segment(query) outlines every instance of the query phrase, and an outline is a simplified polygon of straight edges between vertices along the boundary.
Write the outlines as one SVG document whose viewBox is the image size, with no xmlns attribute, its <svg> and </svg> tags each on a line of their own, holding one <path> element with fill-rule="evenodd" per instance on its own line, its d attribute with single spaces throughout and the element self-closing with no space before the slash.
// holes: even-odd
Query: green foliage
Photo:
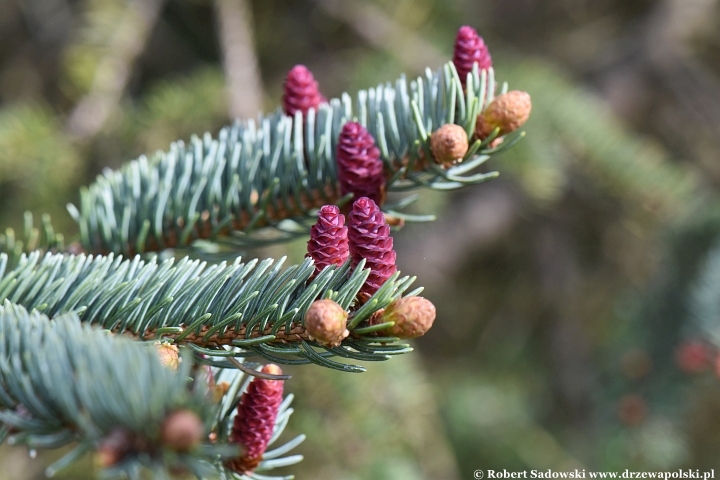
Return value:
<svg viewBox="0 0 720 480">
<path fill-rule="evenodd" d="M 87 452 L 95 450 L 104 440 L 120 431 L 140 447 L 127 446 L 128 450 L 121 462 L 102 472 L 105 477 L 127 476 L 137 479 L 141 465 L 151 469 L 155 478 L 169 478 L 171 469 L 187 469 L 199 477 L 222 474 L 227 478 L 241 478 L 222 467 L 222 458 L 238 455 L 238 446 L 228 445 L 228 434 L 244 380 L 242 373 L 231 370 L 215 373 L 219 381 L 227 381 L 229 394 L 218 404 L 214 404 L 204 376 L 195 374 L 195 380 L 189 385 L 189 377 L 194 366 L 186 357 L 177 371 L 162 365 L 154 348 L 81 323 L 75 314 L 62 315 L 51 321 L 36 310 L 31 313 L 7 301 L 0 308 L 0 419 L 3 423 L 0 435 L 15 444 L 36 448 L 56 448 L 75 441 L 78 446 L 46 470 L 49 476 L 65 468 Z M 179 410 L 190 410 L 198 415 L 207 431 L 217 429 L 218 443 L 201 445 L 186 453 L 176 452 L 163 443 L 161 427 L 170 414 Z M 266 470 L 300 461 L 300 456 L 277 458 L 304 440 L 301 436 L 267 455 L 259 469 Z M 275 440 L 282 432 L 292 411 L 288 409 L 292 395 L 283 402 L 275 427 Z"/>
<path fill-rule="evenodd" d="M 159 444 L 160 426 L 169 412 L 180 409 L 191 409 L 207 424 L 215 411 L 200 387 L 189 391 L 186 382 L 192 363 L 184 362 L 179 373 L 163 366 L 155 352 L 142 344 L 81 325 L 76 315 L 72 314 L 51 321 L 39 312 L 28 313 L 25 309 L 6 302 L 0 309 L 0 415 L 3 423 L 3 439 L 9 434 L 11 443 L 27 445 L 31 448 L 55 448 L 71 442 L 79 442 L 78 447 L 56 465 L 47 469 L 52 473 L 70 460 L 95 447 L 96 443 L 118 428 Z M 181 465 L 193 459 L 177 458 Z M 128 384 L 135 385 L 132 390 L 127 389 Z"/>
<path fill-rule="evenodd" d="M 304 332 L 304 314 L 315 299 L 332 298 L 348 311 L 369 273 L 361 264 L 349 275 L 349 263 L 340 268 L 329 267 L 308 283 L 309 276 L 315 271 L 312 260 L 281 270 L 283 260 L 276 263 L 271 259 L 244 264 L 238 259 L 230 265 L 223 263 L 207 267 L 205 263 L 184 258 L 177 263 L 169 259 L 158 264 L 155 259 L 146 262 L 137 257 L 129 261 L 112 255 L 92 257 L 47 254 L 42 260 L 39 251 L 22 258 L 17 267 L 5 273 L 7 256 L 0 254 L 0 301 L 6 300 L 52 316 L 75 312 L 84 321 L 118 333 L 131 333 L 140 338 L 168 338 L 180 343 L 190 343 L 198 353 L 221 357 L 210 362 L 215 366 L 234 367 L 224 357 L 257 355 L 279 363 L 302 364 L 313 363 L 345 371 L 364 372 L 364 368 L 329 360 L 334 356 L 359 360 L 386 360 L 391 355 L 410 351 L 407 345 L 397 343 L 397 339 L 375 337 L 359 329 L 340 346 L 332 348 L 321 347 L 308 339 L 294 336 L 297 326 Z M 353 309 L 348 327 L 352 331 L 375 312 L 402 295 L 415 279 L 396 275 L 361 307 Z M 224 345 L 244 348 L 226 350 Z"/>
<path fill-rule="evenodd" d="M 0 300 L 13 315 L 22 307 L 51 316 L 53 325 L 65 325 L 67 314 L 84 333 L 92 325 L 114 333 L 188 344 L 197 361 L 214 367 L 219 379 L 233 374 L 231 393 L 223 397 L 221 410 L 204 423 L 215 428 L 220 444 L 228 443 L 231 413 L 239 398 L 241 372 L 249 372 L 254 364 L 235 360 L 255 356 L 279 363 L 298 365 L 312 363 L 347 372 L 365 372 L 364 366 L 345 364 L 344 360 L 377 361 L 412 350 L 396 338 L 379 337 L 364 321 L 405 293 L 415 279 L 396 275 L 361 306 L 355 297 L 370 272 L 361 265 L 350 273 L 349 263 L 339 268 L 329 267 L 310 282 L 314 267 L 311 259 L 283 270 L 281 262 L 222 263 L 210 266 L 186 257 L 180 260 L 125 260 L 114 255 L 199 245 L 198 240 L 208 240 L 221 247 L 260 246 L 305 235 L 314 218 L 314 209 L 322 204 L 348 201 L 339 197 L 335 165 L 335 148 L 340 129 L 347 120 L 358 119 L 375 135 L 389 174 L 388 189 L 401 191 L 421 187 L 447 191 L 495 177 L 496 173 L 470 173 L 499 151 L 488 148 L 490 140 L 474 143 L 463 164 L 444 170 L 429 161 L 429 133 L 446 122 L 459 123 L 472 136 L 476 114 L 492 99 L 484 94 L 495 91 L 493 74 L 474 72 L 467 81 L 470 86 L 464 93 L 452 63 L 445 68 L 409 83 L 403 77 L 395 84 L 359 92 L 355 103 L 345 94 L 307 116 L 290 118 L 280 112 L 220 130 L 217 140 L 193 137 L 187 147 L 179 141 L 150 160 L 142 157 L 116 172 L 107 171 L 95 184 L 82 191 L 80 207 L 69 210 L 79 224 L 81 244 L 86 251 L 111 253 L 95 256 L 40 253 L 64 248 L 64 237 L 56 233 L 46 215 L 39 230 L 29 213 L 19 238 L 10 230 L 0 240 Z M 160 132 L 156 125 L 182 125 L 186 109 L 203 104 L 210 120 L 223 104 L 218 73 L 210 71 L 187 80 L 191 95 L 183 95 L 183 88 L 172 84 L 159 86 L 129 124 L 130 130 Z M 303 323 L 306 309 L 318 298 L 332 298 L 348 311 L 350 336 L 338 347 L 319 346 L 306 335 Z M 135 475 L 143 464 L 162 476 L 165 468 L 179 462 L 199 477 L 209 470 L 222 471 L 222 452 L 211 449 L 199 456 L 175 458 L 140 455 L 113 467 L 109 473 Z M 51 469 L 69 464 L 97 445 L 122 419 L 93 435 L 43 430 L 45 437 L 30 437 L 29 446 L 58 446 L 75 440 L 80 444 Z M 278 458 L 303 438 L 267 454 L 258 471 L 295 463 L 300 457 Z M 162 420 L 145 415 L 142 431 L 132 433 L 156 440 Z M 386 206 L 387 213 L 409 220 L 425 220 L 398 212 L 413 199 Z M 282 431 L 290 412 L 285 404 L 275 428 Z M 126 388 L 127 380 L 109 375 L 116 388 Z M 125 358 L 121 353 L 113 365 L 122 370 Z M 136 376 L 141 374 L 131 368 L 122 371 Z M 100 400 L 110 392 L 95 392 Z M 55 341 L 62 345 L 66 338 L 60 335 Z M 207 96 L 215 107 L 207 108 Z M 65 346 L 82 351 L 84 346 Z"/>
<path fill-rule="evenodd" d="M 64 49 L 62 66 L 64 71 L 65 80 L 63 86 L 67 94 L 73 97 L 77 97 L 87 93 L 91 88 L 97 74 L 98 67 L 102 61 L 111 51 L 113 36 L 117 34 L 118 27 L 128 13 L 132 3 L 121 0 L 92 0 L 85 2 L 82 12 L 83 18 L 80 28 L 76 30 L 71 44 Z"/>
<path fill-rule="evenodd" d="M 0 342 L 6 339 L 6 360 L 0 355 L 0 403 L 0 419 L 13 429 L 12 441 L 38 449 L 74 442 L 79 445 L 49 470 L 56 471 L 95 449 L 119 427 L 146 440 L 149 449 L 134 453 L 102 474 L 139 478 L 141 466 L 151 469 L 154 478 L 165 478 L 171 468 L 182 466 L 197 477 L 242 478 L 223 469 L 223 457 L 237 454 L 237 447 L 228 448 L 233 413 L 255 364 L 245 359 L 252 357 L 293 365 L 315 364 L 346 372 L 364 372 L 365 367 L 344 362 L 379 361 L 412 350 L 396 338 L 378 336 L 367 320 L 407 291 L 415 278 L 395 276 L 363 304 L 355 298 L 368 273 L 363 266 L 328 268 L 310 282 L 313 267 L 311 259 L 284 269 L 282 260 L 242 263 L 235 257 L 238 249 L 288 241 L 306 235 L 320 205 L 350 201 L 339 196 L 335 155 L 338 135 L 345 121 L 358 120 L 375 136 L 385 164 L 389 189 L 398 193 L 425 186 L 438 191 L 452 190 L 497 176 L 482 165 L 493 155 L 512 146 L 521 134 L 496 149 L 489 148 L 493 138 L 472 145 L 463 163 L 445 170 L 433 162 L 429 147 L 430 133 L 444 123 L 460 124 L 471 138 L 476 116 L 491 100 L 497 89 L 493 71 L 471 74 L 464 89 L 451 63 L 410 82 L 405 79 L 337 98 L 306 116 L 287 117 L 280 111 L 222 128 L 214 139 L 210 134 L 173 143 L 168 150 L 124 164 L 118 171 L 105 170 L 95 183 L 82 190 L 79 204 L 68 207 L 79 228 L 79 242 L 68 243 L 44 215 L 39 227 L 27 213 L 23 230 L 0 235 L 0 302 Z M 118 49 L 138 21 L 151 30 L 154 20 L 132 18 L 139 3 L 91 0 L 83 11 L 84 26 L 63 54 L 63 96 L 72 101 L 107 93 L 115 110 L 99 136 L 95 131 L 73 145 L 52 113 L 41 108 L 18 109 L 24 119 L 7 129 L 10 175 L 0 166 L 3 181 L 19 184 L 42 174 L 15 163 L 24 153 L 59 170 L 45 177 L 62 186 L 70 184 L 78 151 L 112 164 L 138 146 L 151 150 L 204 128 L 213 131 L 226 116 L 226 90 L 219 68 L 200 69 L 186 78 L 159 82 L 136 103 L 122 98 L 125 85 L 112 81 L 112 67 L 123 81 L 138 52 Z M 321 298 L 332 298 L 348 311 L 350 336 L 338 347 L 326 348 L 311 341 L 304 328 L 304 315 L 311 302 Z M 166 451 L 158 433 L 169 411 L 186 407 L 198 412 L 213 440 L 186 454 Z M 190 352 L 178 374 L 160 366 L 148 345 L 127 339 L 172 341 Z M 300 461 L 301 456 L 281 457 L 305 438 L 301 436 L 266 454 L 256 473 L 244 478 L 264 479 L 264 471 Z M 185 257 L 179 260 L 133 255 L 161 251 L 165 257 L 175 254 L 168 249 L 193 250 L 213 259 L 232 257 L 234 261 L 211 265 Z M 210 368 L 217 382 L 230 387 L 217 405 L 209 401 L 200 364 Z M 430 220 L 400 212 L 415 199 L 408 197 L 384 206 L 385 213 L 404 221 Z M 410 463 L 387 462 L 370 470 L 391 475 L 417 474 Z M 272 439 L 276 440 L 288 421 L 290 396 L 281 407 Z M 373 425 L 380 433 L 384 422 L 378 417 Z M 44 351 L 30 362 L 35 347 Z"/>
<path fill-rule="evenodd" d="M 23 229 L 21 234 L 18 237 L 13 229 L 7 229 L 5 234 L 0 234 L 0 252 L 4 252 L 7 257 L 5 261 L 10 265 L 14 266 L 26 251 L 45 250 L 60 251 L 64 250 L 64 237 L 62 233 L 56 233 L 47 214 L 43 215 L 41 228 L 37 228 L 34 223 L 32 214 L 29 212 L 25 212 L 25 220 Z"/>
<path fill-rule="evenodd" d="M 25 207 L 34 207 L 58 196 L 77 174 L 80 165 L 78 153 L 62 131 L 62 127 L 48 106 L 40 104 L 35 105 L 18 105 L 0 109 L 0 186 L 9 187 L 13 184 L 19 191 L 19 198 L 25 202 Z"/>
<path fill-rule="evenodd" d="M 189 75 L 172 79 L 165 79 L 154 85 L 141 99 L 138 106 L 129 109 L 126 115 L 126 135 L 135 139 L 147 151 L 163 148 L 179 138 L 189 138 L 191 134 L 202 130 L 217 131 L 227 119 L 227 97 L 224 78 L 221 69 L 207 67 L 193 71 Z"/>
<path fill-rule="evenodd" d="M 259 245 L 287 240 L 306 233 L 315 207 L 339 201 L 335 162 L 335 149 L 341 126 L 354 117 L 366 126 L 375 137 L 390 175 L 387 189 L 402 191 L 423 186 L 445 191 L 494 178 L 495 173 L 466 174 L 484 163 L 492 154 L 510 147 L 515 142 L 509 141 L 497 149 L 487 148 L 492 137 L 471 147 L 463 163 L 445 170 L 429 161 L 429 134 L 443 123 L 456 122 L 472 135 L 477 114 L 491 99 L 496 86 L 493 73 L 479 75 L 477 69 L 469 78 L 470 88 L 464 93 L 451 62 L 434 74 L 430 72 L 408 84 L 403 76 L 394 87 L 386 85 L 358 93 L 355 105 L 347 94 L 322 105 L 305 119 L 298 113 L 294 119 L 279 112 L 269 116 L 242 122 L 221 130 L 216 141 L 207 133 L 203 138 L 193 137 L 189 145 L 179 142 L 149 160 L 145 156 L 129 163 L 119 171 L 108 171 L 88 188 L 83 190 L 79 207 L 69 206 L 70 213 L 79 224 L 82 243 L 87 252 L 129 254 L 190 245 L 197 239 L 207 239 L 234 247 Z M 273 226 L 277 235 L 271 238 L 249 235 L 262 226 Z M 386 212 L 401 218 L 423 220 L 394 211 L 408 202 L 386 207 Z"/>
<path fill-rule="evenodd" d="M 471 173 L 501 149 L 489 149 L 491 138 L 473 145 L 462 164 L 444 170 L 430 161 L 429 134 L 439 126 L 452 121 L 463 126 L 471 137 L 477 113 L 493 98 L 485 93 L 495 91 L 493 72 L 470 75 L 464 92 L 452 63 L 409 83 L 403 77 L 394 84 L 359 92 L 354 103 L 347 94 L 303 116 L 287 117 L 281 112 L 220 130 L 217 140 L 193 137 L 187 147 L 181 140 L 149 160 L 143 156 L 116 172 L 108 171 L 81 194 L 80 208 L 68 207 L 80 227 L 80 240 L 85 251 L 110 253 L 94 256 L 41 253 L 66 247 L 46 215 L 37 229 L 29 213 L 20 236 L 9 230 L 0 240 L 0 283 L 0 301 L 6 301 L 5 311 L 15 319 L 24 306 L 44 325 L 70 325 L 64 318 L 70 314 L 78 341 L 86 335 L 99 346 L 88 355 L 111 351 L 88 326 L 145 340 L 150 338 L 189 345 L 197 361 L 213 367 L 219 379 L 230 375 L 231 393 L 222 397 L 220 413 L 202 416 L 221 444 L 228 442 L 230 419 L 240 391 L 241 372 L 251 372 L 254 364 L 235 360 L 255 356 L 279 363 L 298 365 L 312 363 L 347 372 L 365 372 L 365 367 L 343 363 L 345 359 L 376 362 L 412 350 L 396 338 L 378 336 L 365 321 L 405 293 L 415 278 L 394 276 L 361 305 L 355 298 L 369 273 L 361 264 L 351 273 L 350 266 L 328 267 L 310 282 L 314 267 L 310 259 L 282 270 L 283 261 L 224 262 L 210 266 L 198 260 L 123 260 L 118 254 L 195 246 L 203 239 L 206 253 L 219 246 L 231 252 L 239 246 L 260 246 L 304 236 L 314 219 L 314 209 L 325 203 L 345 203 L 349 198 L 339 198 L 334 154 L 340 129 L 347 120 L 358 119 L 375 135 L 389 175 L 388 189 L 400 191 L 423 187 L 447 191 L 495 177 L 496 173 Z M 183 95 L 182 88 L 170 83 L 159 87 L 130 123 L 130 129 L 163 132 L 157 125 L 182 123 L 185 110 L 204 103 L 207 119 L 216 118 L 223 103 L 218 73 L 210 71 L 187 80 L 193 95 Z M 80 445 L 59 462 L 64 467 L 89 450 L 126 420 L 131 433 L 156 441 L 162 417 L 138 410 L 144 420 L 111 417 L 105 430 L 88 433 L 70 428 L 71 435 L 53 424 L 27 437 L 27 445 L 52 447 L 75 441 Z M 312 301 L 330 297 L 348 311 L 350 336 L 338 347 L 324 347 L 311 340 L 304 329 L 304 315 Z M 109 473 L 135 475 L 143 464 L 162 476 L 166 468 L 180 463 L 199 477 L 208 469 L 223 472 L 222 457 L 228 452 L 212 448 L 180 458 L 138 455 L 113 467 Z M 295 463 L 300 457 L 278 458 L 303 438 L 267 454 L 258 471 Z M 130 353 L 122 353 L 92 364 L 100 369 L 113 357 L 118 374 L 146 375 L 123 365 Z M 409 220 L 427 220 L 397 211 L 414 200 L 407 198 L 394 205 L 386 205 L 386 213 Z M 89 348 L 84 344 L 73 345 L 64 335 L 56 335 L 55 343 L 80 352 Z M 113 392 L 95 391 L 98 422 L 106 408 L 103 396 Z M 105 378 L 118 389 L 127 388 L 127 378 L 111 374 Z M 280 433 L 290 414 L 286 403 L 275 427 Z M 140 379 L 142 395 L 149 394 L 143 383 L 153 379 L 154 371 Z M 31 401 L 27 393 L 7 407 Z M 153 401 L 140 395 L 132 398 L 153 405 Z M 170 393 L 160 379 L 153 386 Z M 6 424 L 20 423 L 15 412 Z M 189 375 L 202 380 L 186 368 L 179 378 Z M 181 383 L 185 395 L 196 394 Z M 123 339 L 121 344 L 144 348 Z M 42 410 L 42 399 L 32 405 Z M 207 96 L 215 106 L 207 108 Z M 130 407 L 120 411 L 130 416 Z"/>
</svg>

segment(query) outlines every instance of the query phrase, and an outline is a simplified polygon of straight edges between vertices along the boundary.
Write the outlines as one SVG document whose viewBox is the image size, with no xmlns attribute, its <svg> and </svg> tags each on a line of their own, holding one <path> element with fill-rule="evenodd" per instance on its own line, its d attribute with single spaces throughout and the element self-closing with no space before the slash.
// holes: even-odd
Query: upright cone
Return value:
<svg viewBox="0 0 720 480">
<path fill-rule="evenodd" d="M 261 461 L 272 435 L 279 408 L 282 402 L 283 380 L 269 380 L 255 377 L 249 384 L 238 405 L 230 436 L 230 441 L 243 447 L 244 454 L 239 457 L 226 461 L 226 466 L 235 472 L 243 474 L 250 474 L 256 468 Z M 282 371 L 279 366 L 271 363 L 262 367 L 262 372 L 274 375 L 280 375 Z"/>
<path fill-rule="evenodd" d="M 365 268 L 370 268 L 371 272 L 360 292 L 367 295 L 373 295 L 396 271 L 396 253 L 393 249 L 393 240 L 390 234 L 390 229 L 385 220 L 384 215 L 375 202 L 369 198 L 363 197 L 354 202 L 349 218 L 349 228 L 348 232 L 350 251 L 353 267 L 357 265 L 362 259 L 366 260 Z"/>
<path fill-rule="evenodd" d="M 468 73 L 472 72 L 473 65 L 476 61 L 480 70 L 484 70 L 489 69 L 492 65 L 492 60 L 489 51 L 482 38 L 478 34 L 475 29 L 469 26 L 462 26 L 458 31 L 454 48 L 453 62 L 460 78 L 461 83 L 465 86 Z"/>
<path fill-rule="evenodd" d="M 302 112 L 304 117 L 311 108 L 316 108 L 326 100 L 319 91 L 318 84 L 310 70 L 303 65 L 295 65 L 289 72 L 284 83 L 284 91 L 282 99 L 283 109 L 286 114 L 292 116 L 298 111 Z"/>
<path fill-rule="evenodd" d="M 325 205 L 319 210 L 318 219 L 310 232 L 310 238 L 307 245 L 307 256 L 314 260 L 315 270 L 313 277 L 329 265 L 341 265 L 349 258 L 348 229 L 345 225 L 345 216 L 341 214 L 339 208 L 334 205 Z"/>
<path fill-rule="evenodd" d="M 342 196 L 350 193 L 354 194 L 354 200 L 363 197 L 368 197 L 376 203 L 382 205 L 385 195 L 385 177 L 383 171 L 383 163 L 380 157 L 380 152 L 375 143 L 375 139 L 363 126 L 356 122 L 348 122 L 343 127 L 338 139 L 337 154 L 338 177 Z"/>
</svg>

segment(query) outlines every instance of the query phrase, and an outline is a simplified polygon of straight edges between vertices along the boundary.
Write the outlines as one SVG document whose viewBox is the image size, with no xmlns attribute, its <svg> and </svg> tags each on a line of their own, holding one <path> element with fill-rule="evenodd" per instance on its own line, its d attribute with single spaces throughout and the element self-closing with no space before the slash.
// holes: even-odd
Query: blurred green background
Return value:
<svg viewBox="0 0 720 480">
<path fill-rule="evenodd" d="M 416 276 L 439 311 L 434 329 L 417 343 L 416 353 L 371 366 L 365 375 L 342 374 L 312 366 L 293 370 L 285 389 L 298 395 L 290 433 L 304 432 L 310 437 L 299 449 L 306 461 L 286 470 L 301 479 L 470 479 L 475 469 L 633 470 L 720 469 L 720 384 L 714 369 L 720 320 L 720 279 L 714 281 L 720 241 L 720 0 L 0 0 L 0 227 L 21 228 L 24 210 L 51 214 L 55 225 L 72 238 L 75 228 L 64 208 L 101 170 L 206 131 L 213 133 L 232 119 L 278 108 L 284 74 L 297 62 L 309 66 L 327 98 L 435 67 L 450 59 L 455 32 L 463 24 L 474 26 L 489 44 L 498 78 L 533 95 L 533 111 L 525 139 L 490 165 L 502 172 L 500 179 L 451 194 L 424 192 L 417 209 L 440 215 L 436 223 L 409 225 L 395 235 L 400 269 Z M 24 450 L 0 448 L 0 480 L 40 478 L 53 453 L 31 461 Z M 303 256 L 303 242 L 252 254 Z M 92 458 L 61 478 L 91 478 Z"/>
</svg>

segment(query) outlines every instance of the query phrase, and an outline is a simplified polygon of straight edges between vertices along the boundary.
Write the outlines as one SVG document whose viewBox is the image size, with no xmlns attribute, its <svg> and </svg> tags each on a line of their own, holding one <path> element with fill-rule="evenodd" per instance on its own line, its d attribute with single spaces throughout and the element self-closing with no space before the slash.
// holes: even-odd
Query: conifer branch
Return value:
<svg viewBox="0 0 720 480">
<path fill-rule="evenodd" d="M 494 97 L 496 86 L 492 69 L 471 72 L 465 89 L 452 62 L 409 83 L 403 76 L 394 83 L 359 92 L 354 102 L 348 94 L 321 105 L 304 117 L 298 112 L 293 119 L 280 111 L 222 129 L 216 140 L 206 133 L 203 138 L 193 137 L 188 145 L 181 141 L 173 143 L 168 152 L 159 152 L 150 159 L 143 156 L 117 171 L 108 170 L 89 187 L 82 190 L 79 207 L 68 205 L 70 213 L 79 224 L 82 245 L 87 253 L 123 253 L 127 255 L 190 246 L 195 240 L 208 240 L 236 248 L 286 240 L 307 233 L 316 209 L 325 204 L 341 202 L 338 185 L 335 152 L 339 132 L 345 122 L 356 119 L 372 133 L 381 152 L 389 190 L 403 191 L 420 187 L 449 190 L 493 178 L 497 172 L 469 174 L 497 152 L 510 146 L 514 142 L 507 142 L 497 149 L 490 146 L 494 137 L 473 143 L 461 164 L 446 169 L 435 163 L 430 150 L 430 134 L 445 123 L 457 123 L 472 137 L 477 116 Z M 403 218 L 393 205 L 384 205 L 385 212 Z M 270 226 L 274 235 L 259 231 Z"/>
<path fill-rule="evenodd" d="M 297 364 L 313 363 L 345 371 L 359 372 L 365 369 L 330 359 L 336 357 L 358 360 L 386 360 L 391 355 L 412 351 L 406 344 L 397 343 L 397 338 L 381 338 L 365 333 L 353 334 L 336 347 L 325 347 L 311 340 L 304 326 L 305 313 L 314 300 L 331 298 L 348 312 L 350 332 L 405 293 L 415 278 L 393 276 L 359 309 L 354 302 L 369 273 L 361 264 L 351 274 L 349 263 L 341 267 L 329 266 L 309 282 L 315 268 L 311 259 L 281 270 L 283 260 L 241 263 L 239 259 L 231 264 L 224 263 L 207 267 L 206 263 L 185 258 L 176 263 L 172 258 L 159 263 L 154 259 L 145 262 L 138 257 L 128 261 L 116 256 L 71 256 L 36 252 L 22 258 L 14 269 L 6 271 L 7 256 L 0 253 L 0 299 L 45 313 L 52 318 L 74 311 L 82 321 L 119 334 L 127 334 L 143 340 L 167 340 L 190 345 L 199 355 L 210 356 L 203 361 L 216 366 L 235 367 L 225 357 L 261 356 L 276 363 Z"/>
<path fill-rule="evenodd" d="M 238 454 L 239 447 L 228 443 L 227 431 L 245 379 L 241 372 L 234 370 L 217 372 L 216 380 L 227 383 L 228 392 L 218 404 L 213 399 L 213 391 L 201 374 L 192 384 L 187 382 L 193 363 L 184 361 L 176 371 L 163 365 L 155 351 L 137 342 L 115 336 L 81 323 L 75 314 L 64 315 L 52 321 L 36 311 L 29 313 L 24 308 L 5 302 L 0 310 L 0 440 L 34 449 L 46 449 L 76 443 L 76 448 L 46 470 L 51 476 L 88 452 L 96 452 L 100 464 L 106 467 L 105 476 L 126 475 L 133 479 L 141 466 L 151 469 L 158 478 L 169 478 L 169 469 L 185 469 L 202 478 L 206 475 L 233 475 L 224 469 L 221 459 Z M 188 440 L 167 436 L 167 425 L 174 412 L 188 412 L 197 419 L 199 429 Z M 277 438 L 292 411 L 287 408 L 292 398 L 288 397 L 281 408 L 275 428 Z M 267 455 L 268 461 L 260 467 L 267 469 L 275 465 L 294 463 L 302 458 L 297 456 L 270 463 L 274 455 Z M 300 442 L 300 438 L 280 450 L 280 455 Z M 214 443 L 208 439 L 212 429 Z"/>
<path fill-rule="evenodd" d="M 0 233 L 0 253 L 5 253 L 8 257 L 8 261 L 9 265 L 16 265 L 23 254 L 39 250 L 47 252 L 57 252 L 65 250 L 65 239 L 62 233 L 56 232 L 51 222 L 50 216 L 46 214 L 42 216 L 41 225 L 36 228 L 32 213 L 25 211 L 23 231 L 18 235 L 12 228 L 6 229 L 5 233 Z"/>
<path fill-rule="evenodd" d="M 68 134 L 78 141 L 87 141 L 101 131 L 119 104 L 123 93 L 131 77 L 133 65 L 142 52 L 156 22 L 162 11 L 164 0 L 129 1 L 120 18 L 113 34 L 109 39 L 105 54 L 98 62 L 90 91 L 77 104 L 68 117 L 67 128 Z"/>
<path fill-rule="evenodd" d="M 432 326 L 436 313 L 432 303 L 408 291 L 414 280 L 397 272 L 388 216 L 404 222 L 428 220 L 400 212 L 413 198 L 383 205 L 386 191 L 401 192 L 422 187 L 448 191 L 494 178 L 498 173 L 476 172 L 492 155 L 512 146 L 523 134 L 504 142 L 501 138 L 525 123 L 531 107 L 529 95 L 497 87 L 482 39 L 468 26 L 464 41 L 457 41 L 454 62 L 409 82 L 405 79 L 326 102 L 307 68 L 297 65 L 286 80 L 282 111 L 225 127 L 214 140 L 210 134 L 171 144 L 169 151 L 131 161 L 118 171 L 108 170 L 81 194 L 80 205 L 67 207 L 79 226 L 80 241 L 64 251 L 64 239 L 43 216 L 42 233 L 28 216 L 21 240 L 11 231 L 0 237 L 0 439 L 45 449 L 75 442 L 79 446 L 47 470 L 51 474 L 93 450 L 107 474 L 140 478 L 143 466 L 152 470 L 154 478 L 167 478 L 181 469 L 201 478 L 268 479 L 261 472 L 300 461 L 300 456 L 281 457 L 303 440 L 303 436 L 268 452 L 288 421 L 292 395 L 283 400 L 282 371 L 278 365 L 260 365 L 243 360 L 251 356 L 289 365 L 314 364 L 350 373 L 365 370 L 344 360 L 380 361 L 412 350 L 399 339 L 420 337 Z M 152 252 L 208 246 L 234 254 L 238 248 L 285 241 L 308 233 L 323 205 L 305 262 L 283 268 L 284 259 L 210 264 L 189 258 L 160 260 Z M 355 196 L 347 228 L 339 208 Z M 178 356 L 178 345 L 190 354 L 183 363 Z"/>
</svg>

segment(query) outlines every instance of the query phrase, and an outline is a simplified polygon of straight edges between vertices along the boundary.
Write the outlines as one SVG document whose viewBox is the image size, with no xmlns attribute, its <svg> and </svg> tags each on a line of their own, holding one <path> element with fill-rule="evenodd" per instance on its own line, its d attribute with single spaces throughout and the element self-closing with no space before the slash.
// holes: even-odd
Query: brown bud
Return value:
<svg viewBox="0 0 720 480">
<path fill-rule="evenodd" d="M 165 366 L 174 370 L 177 370 L 181 360 L 179 356 L 179 351 L 177 346 L 172 344 L 166 343 L 161 343 L 157 342 L 155 344 L 161 363 Z"/>
<path fill-rule="evenodd" d="M 123 460 L 125 456 L 131 452 L 133 448 L 133 438 L 131 434 L 124 430 L 120 429 L 115 429 L 100 441 L 96 452 L 95 459 L 96 464 L 101 468 L 106 468 L 114 465 Z"/>
<path fill-rule="evenodd" d="M 514 90 L 498 96 L 493 100 L 483 112 L 478 115 L 476 124 L 475 133 L 478 138 L 482 140 L 486 139 L 496 128 L 500 128 L 498 136 L 503 136 L 516 130 L 522 126 L 529 118 L 532 106 L 530 95 L 526 92 Z"/>
<path fill-rule="evenodd" d="M 388 226 L 401 228 L 405 226 L 405 219 L 403 218 L 398 217 L 385 213 L 384 212 L 385 221 L 388 225 Z"/>
<path fill-rule="evenodd" d="M 349 333 L 346 327 L 348 314 L 339 304 L 329 299 L 315 301 L 306 312 L 305 319 L 305 327 L 311 339 L 316 341 L 322 345 L 330 347 L 340 345 L 343 339 L 347 337 Z"/>
<path fill-rule="evenodd" d="M 401 338 L 415 338 L 424 335 L 431 327 L 436 316 L 436 310 L 434 305 L 428 300 L 422 297 L 413 296 L 401 298 L 394 301 L 386 307 L 379 322 L 385 322 L 394 321 L 395 325 L 384 331 L 384 334 Z"/>
<path fill-rule="evenodd" d="M 228 391 L 230 386 L 228 382 L 223 381 L 216 385 L 212 387 L 212 398 L 215 403 L 219 403 Z"/>
<path fill-rule="evenodd" d="M 461 126 L 453 124 L 445 124 L 436 130 L 432 134 L 430 143 L 432 152 L 436 162 L 444 166 L 449 166 L 462 160 L 468 149 L 468 139 L 465 130 Z"/>
<path fill-rule="evenodd" d="M 277 376 L 282 375 L 282 371 L 281 367 L 275 364 L 265 364 L 261 370 L 264 373 Z M 271 381 L 273 382 L 278 381 L 282 381 L 280 380 L 268 380 L 266 381 Z"/>
<path fill-rule="evenodd" d="M 170 414 L 166 419 L 162 427 L 162 442 L 170 449 L 181 452 L 187 452 L 200 443 L 204 432 L 204 427 L 202 422 L 196 413 L 190 410 L 179 410 Z"/>
</svg>

